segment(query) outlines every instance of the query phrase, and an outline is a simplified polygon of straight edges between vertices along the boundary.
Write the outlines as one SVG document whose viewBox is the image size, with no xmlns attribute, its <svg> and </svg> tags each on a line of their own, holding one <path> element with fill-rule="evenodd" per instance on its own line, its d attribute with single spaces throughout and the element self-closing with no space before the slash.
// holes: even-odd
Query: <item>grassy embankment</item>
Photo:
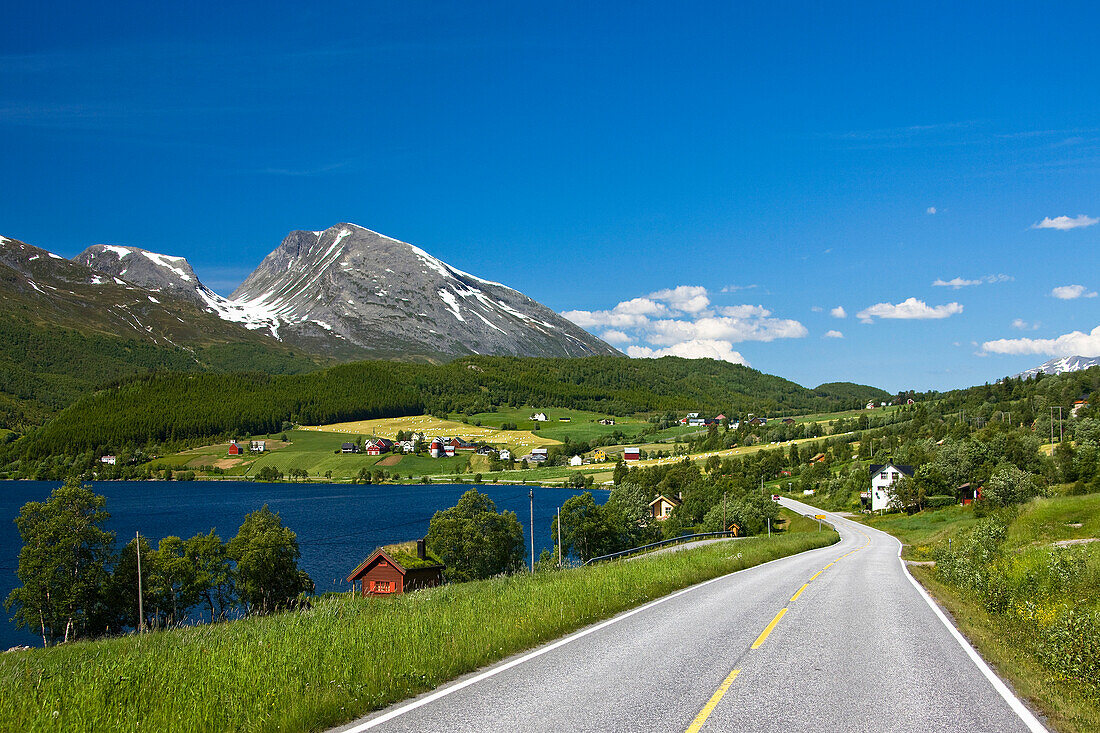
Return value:
<svg viewBox="0 0 1100 733">
<path fill-rule="evenodd" d="M 0 656 L 0 730 L 113 730 L 208 731 L 320 730 L 430 689 L 450 679 L 692 584 L 784 556 L 830 544 L 839 539 L 834 532 L 801 532 L 711 545 L 692 551 L 658 555 L 631 562 L 520 575 L 441 587 L 389 599 L 360 599 L 346 595 L 318 598 L 311 611 L 37 650 Z"/>
<path fill-rule="evenodd" d="M 867 519 L 868 524 L 896 535 L 906 546 L 905 557 L 916 561 L 939 560 L 943 567 L 914 566 L 911 571 L 954 617 L 957 625 L 995 669 L 1059 731 L 1079 732 L 1100 730 L 1100 636 L 1097 632 L 1100 615 L 1100 543 L 1079 541 L 1100 538 L 1100 494 L 1064 496 L 1032 500 L 1008 521 L 999 551 L 988 562 L 969 566 L 966 576 L 987 575 L 981 582 L 962 584 L 948 562 L 958 567 L 957 555 L 943 554 L 949 539 L 956 552 L 968 546 L 970 533 L 981 533 L 986 526 L 969 508 L 953 507 L 908 516 L 895 514 Z"/>
</svg>

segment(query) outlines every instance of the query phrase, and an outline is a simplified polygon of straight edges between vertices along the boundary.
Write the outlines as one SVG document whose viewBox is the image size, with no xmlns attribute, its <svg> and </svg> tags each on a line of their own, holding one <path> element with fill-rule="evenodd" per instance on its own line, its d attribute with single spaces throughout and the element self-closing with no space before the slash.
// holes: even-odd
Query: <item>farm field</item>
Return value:
<svg viewBox="0 0 1100 733">
<path fill-rule="evenodd" d="M 526 430 L 502 431 L 497 428 L 468 424 L 454 420 L 446 420 L 427 415 L 419 415 L 396 418 L 387 418 L 340 423 L 316 426 L 301 426 L 298 430 L 314 432 L 336 434 L 343 440 L 353 440 L 359 436 L 373 436 L 394 439 L 399 431 L 414 431 L 423 433 L 428 439 L 437 436 L 458 436 L 467 440 L 511 447 L 515 451 L 527 453 L 531 448 L 558 444 L 556 439 Z"/>
<path fill-rule="evenodd" d="M 539 423 L 538 435 L 561 442 L 566 436 L 573 441 L 587 441 L 619 432 L 630 437 L 649 427 L 648 421 L 639 418 L 625 417 L 614 417 L 616 425 L 602 425 L 598 421 L 612 416 L 601 413 L 556 408 L 541 410 L 529 407 L 523 407 L 475 414 L 465 418 L 472 423 L 479 422 L 484 426 L 497 428 L 504 423 L 511 423 L 526 431 L 530 431 L 536 423 L 530 419 L 535 412 L 541 412 L 547 415 L 548 421 Z M 562 422 L 559 418 L 568 418 L 568 422 Z"/>
</svg>

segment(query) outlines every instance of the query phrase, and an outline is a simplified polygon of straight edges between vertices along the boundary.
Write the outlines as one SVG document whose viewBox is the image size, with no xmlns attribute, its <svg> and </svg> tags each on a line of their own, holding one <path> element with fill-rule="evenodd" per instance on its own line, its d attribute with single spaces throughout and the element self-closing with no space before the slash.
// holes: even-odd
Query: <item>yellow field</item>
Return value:
<svg viewBox="0 0 1100 733">
<path fill-rule="evenodd" d="M 503 431 L 489 427 L 478 427 L 456 421 L 441 419 L 428 415 L 356 421 L 317 426 L 301 426 L 301 430 L 345 434 L 351 436 L 373 436 L 394 439 L 399 431 L 416 431 L 424 434 L 427 439 L 435 437 L 461 437 L 465 440 L 509 447 L 515 451 L 526 453 L 530 448 L 557 445 L 559 441 L 542 437 L 530 431 Z"/>
</svg>

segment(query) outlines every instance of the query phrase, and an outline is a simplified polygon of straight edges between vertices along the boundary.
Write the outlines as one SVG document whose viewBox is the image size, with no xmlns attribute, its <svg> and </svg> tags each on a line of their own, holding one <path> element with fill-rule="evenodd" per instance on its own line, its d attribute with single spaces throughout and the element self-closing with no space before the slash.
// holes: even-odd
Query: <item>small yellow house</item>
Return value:
<svg viewBox="0 0 1100 733">
<path fill-rule="evenodd" d="M 592 457 L 592 462 L 604 462 L 608 459 L 605 451 L 601 449 L 598 449 L 593 452 Z"/>
</svg>

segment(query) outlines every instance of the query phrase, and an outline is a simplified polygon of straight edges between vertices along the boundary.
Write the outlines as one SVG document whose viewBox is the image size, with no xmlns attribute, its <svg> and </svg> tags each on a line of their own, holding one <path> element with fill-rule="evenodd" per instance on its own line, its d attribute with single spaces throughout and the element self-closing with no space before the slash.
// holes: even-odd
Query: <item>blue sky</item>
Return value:
<svg viewBox="0 0 1100 733">
<path fill-rule="evenodd" d="M 897 389 L 949 388 L 990 381 L 1065 353 L 1100 354 L 1100 154 L 1100 65 L 1096 36 L 1100 12 L 1092 3 L 991 5 L 846 3 L 327 3 L 323 9 L 278 2 L 163 8 L 132 2 L 45 3 L 8 7 L 0 56 L 0 232 L 70 257 L 92 243 L 128 244 L 187 258 L 211 288 L 229 293 L 291 229 L 321 229 L 346 220 L 412 243 L 463 269 L 511 285 L 637 354 L 711 354 L 805 383 L 848 380 Z"/>
</svg>

